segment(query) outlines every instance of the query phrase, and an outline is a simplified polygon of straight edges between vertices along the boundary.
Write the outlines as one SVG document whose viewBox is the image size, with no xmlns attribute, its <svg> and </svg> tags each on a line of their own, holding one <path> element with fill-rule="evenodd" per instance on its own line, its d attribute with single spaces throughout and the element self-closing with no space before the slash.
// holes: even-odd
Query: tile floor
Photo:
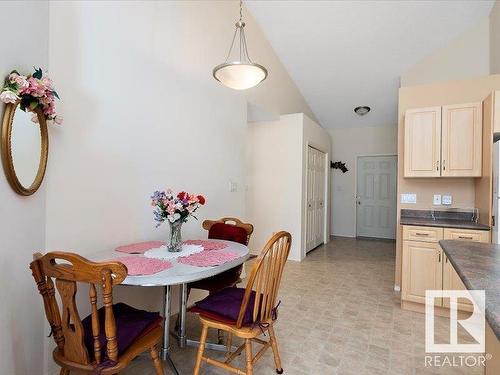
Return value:
<svg viewBox="0 0 500 375">
<path fill-rule="evenodd" d="M 394 242 L 335 238 L 327 246 L 323 246 L 310 253 L 304 262 L 287 262 L 280 292 L 281 303 L 276 329 L 285 374 L 296 375 L 368 375 L 387 374 L 391 375 L 422 374 L 481 374 L 481 368 L 459 367 L 429 368 L 424 366 L 424 315 L 401 310 L 399 306 L 399 295 L 393 291 L 395 248 Z M 173 344 L 172 357 L 181 375 L 192 374 L 196 352 L 195 348 L 179 349 Z M 149 357 L 144 356 L 137 359 L 124 374 L 129 375 L 149 375 L 154 373 Z M 270 349 L 257 364 L 254 375 L 276 374 Z M 200 331 L 196 316 L 189 314 L 188 336 L 198 339 Z M 437 318 L 436 337 L 448 337 L 447 318 Z M 230 373 L 204 364 L 201 372 L 205 375 Z M 243 365 L 243 355 L 234 362 Z M 210 351 L 210 355 L 221 358 L 220 354 Z"/>
</svg>

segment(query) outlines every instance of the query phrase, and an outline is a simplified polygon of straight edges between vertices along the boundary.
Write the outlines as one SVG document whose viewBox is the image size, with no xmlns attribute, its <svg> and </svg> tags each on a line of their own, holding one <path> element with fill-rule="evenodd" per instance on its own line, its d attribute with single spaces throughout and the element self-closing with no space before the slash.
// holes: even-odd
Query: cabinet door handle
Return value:
<svg viewBox="0 0 500 375">
<path fill-rule="evenodd" d="M 439 171 L 439 161 L 437 161 L 436 166 L 436 170 Z"/>
<path fill-rule="evenodd" d="M 445 263 L 448 263 L 448 259 L 449 258 L 445 257 Z"/>
<path fill-rule="evenodd" d="M 445 164 L 445 160 L 442 161 L 442 166 L 443 170 L 446 170 Z"/>
<path fill-rule="evenodd" d="M 416 232 L 415 235 L 420 236 L 429 236 L 429 234 L 427 233 Z"/>
<path fill-rule="evenodd" d="M 438 263 L 441 263 L 441 253 L 442 252 L 438 251 Z"/>
<path fill-rule="evenodd" d="M 471 240 L 474 238 L 471 236 L 458 236 L 459 239 L 464 239 Z"/>
</svg>

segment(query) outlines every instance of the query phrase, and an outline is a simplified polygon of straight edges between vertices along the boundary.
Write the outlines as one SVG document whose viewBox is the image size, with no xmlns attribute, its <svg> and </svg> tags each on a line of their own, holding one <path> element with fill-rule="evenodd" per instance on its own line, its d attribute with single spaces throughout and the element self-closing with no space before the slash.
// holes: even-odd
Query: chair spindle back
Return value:
<svg viewBox="0 0 500 375">
<path fill-rule="evenodd" d="M 292 239 L 290 233 L 282 231 L 277 233 L 267 242 L 253 267 L 249 276 L 242 304 L 237 322 L 237 327 L 241 328 L 248 305 L 253 290 L 255 293 L 255 300 L 253 308 L 253 323 L 266 322 L 272 319 L 273 310 L 276 306 L 276 300 L 285 264 L 289 254 Z"/>
<path fill-rule="evenodd" d="M 97 363 L 101 363 L 101 347 L 99 341 L 99 334 L 100 330 L 97 303 L 97 293 L 96 284 L 101 285 L 103 304 L 105 311 L 105 329 L 107 356 L 110 360 L 117 361 L 118 357 L 118 347 L 116 335 L 116 325 L 112 306 L 113 302 L 112 293 L 113 286 L 122 282 L 128 274 L 126 266 L 118 262 L 92 262 L 74 253 L 62 252 L 52 252 L 45 255 L 37 253 L 30 265 L 31 270 L 39 291 L 43 299 L 46 316 L 59 351 L 69 361 L 85 365 L 90 364 L 91 358 L 84 344 L 84 330 L 78 311 L 76 303 L 77 282 L 89 283 L 89 296 L 91 307 L 91 317 L 94 355 L 92 356 Z M 53 278 L 61 300 L 62 308 L 60 309 L 56 298 Z M 57 259 L 63 261 L 58 263 Z"/>
</svg>

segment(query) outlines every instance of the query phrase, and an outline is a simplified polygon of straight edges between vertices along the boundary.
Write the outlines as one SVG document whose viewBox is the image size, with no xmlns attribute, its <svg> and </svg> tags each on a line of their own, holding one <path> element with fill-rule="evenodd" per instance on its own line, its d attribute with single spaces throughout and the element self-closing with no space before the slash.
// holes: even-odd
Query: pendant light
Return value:
<svg viewBox="0 0 500 375">
<path fill-rule="evenodd" d="M 213 70 L 213 75 L 215 79 L 230 88 L 237 90 L 243 90 L 248 89 L 257 85 L 267 78 L 268 72 L 262 65 L 252 62 L 248 54 L 247 45 L 244 30 L 245 24 L 242 19 L 242 0 L 240 0 L 240 16 L 239 20 L 235 25 L 236 27 L 230 48 L 226 58 L 225 62 L 217 66 Z M 239 57 L 235 60 L 230 60 L 237 34 L 239 41 Z"/>
</svg>

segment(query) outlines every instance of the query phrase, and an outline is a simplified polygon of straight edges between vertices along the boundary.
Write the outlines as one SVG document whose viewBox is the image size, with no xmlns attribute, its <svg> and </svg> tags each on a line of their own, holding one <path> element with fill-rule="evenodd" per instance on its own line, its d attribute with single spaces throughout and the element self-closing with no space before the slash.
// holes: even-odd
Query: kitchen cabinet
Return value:
<svg viewBox="0 0 500 375">
<path fill-rule="evenodd" d="M 443 254 L 444 258 L 443 269 L 443 284 L 442 289 L 445 290 L 467 290 L 467 289 L 460 278 L 445 254 Z M 473 306 L 471 302 L 467 299 L 458 299 L 458 309 L 464 311 L 473 311 Z M 449 308 L 450 306 L 449 299 L 443 297 L 443 306 Z"/>
<path fill-rule="evenodd" d="M 490 231 L 464 229 L 446 228 L 403 225 L 402 277 L 401 294 L 402 301 L 407 301 L 425 304 L 425 290 L 466 290 L 465 286 L 441 248 L 438 242 L 443 239 L 450 239 L 481 242 L 490 242 Z M 472 311 L 472 304 L 466 299 L 458 299 L 458 309 L 464 311 Z M 449 308 L 449 299 L 435 299 L 435 306 Z"/>
<path fill-rule="evenodd" d="M 482 102 L 474 103 L 412 109 L 406 111 L 404 125 L 404 177 L 480 177 L 482 173 Z"/>
<path fill-rule="evenodd" d="M 486 323 L 486 328 L 485 337 L 486 341 L 485 345 L 486 353 L 491 354 L 491 359 L 487 360 L 484 375 L 496 375 L 500 374 L 500 341 L 497 337 L 492 329 L 488 323 Z"/>
<path fill-rule="evenodd" d="M 425 294 L 426 290 L 438 290 L 442 289 L 442 250 L 437 242 L 403 241 L 403 268 L 402 291 L 402 299 L 413 302 L 425 304 Z M 434 300 L 438 306 L 442 306 L 440 299 Z"/>
<path fill-rule="evenodd" d="M 440 177 L 441 141 L 441 107 L 429 107 L 427 108 L 413 109 L 406 111 L 404 125 L 404 175 L 406 177 Z"/>
<path fill-rule="evenodd" d="M 472 103 L 470 104 L 450 105 L 442 107 L 442 131 L 441 172 L 441 176 L 450 177 L 481 177 L 482 153 L 482 103 Z"/>
<path fill-rule="evenodd" d="M 490 243 L 490 231 L 486 230 L 476 230 L 464 229 L 448 228 L 444 228 L 444 240 L 463 240 L 468 241 Z"/>
</svg>

